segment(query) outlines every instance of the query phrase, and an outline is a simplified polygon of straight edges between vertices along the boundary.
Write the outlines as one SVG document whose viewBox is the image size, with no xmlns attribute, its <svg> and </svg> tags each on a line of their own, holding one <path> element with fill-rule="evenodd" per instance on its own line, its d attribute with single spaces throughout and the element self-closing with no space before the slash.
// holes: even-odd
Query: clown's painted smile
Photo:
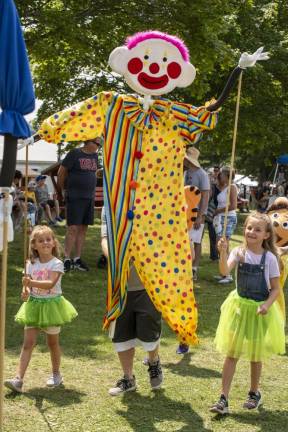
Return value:
<svg viewBox="0 0 288 432">
<path fill-rule="evenodd" d="M 144 72 L 141 72 L 138 76 L 138 80 L 140 84 L 144 87 L 148 89 L 158 89 L 162 88 L 166 86 L 169 80 L 167 75 L 166 74 L 159 77 L 153 77 L 149 75 Z"/>
</svg>

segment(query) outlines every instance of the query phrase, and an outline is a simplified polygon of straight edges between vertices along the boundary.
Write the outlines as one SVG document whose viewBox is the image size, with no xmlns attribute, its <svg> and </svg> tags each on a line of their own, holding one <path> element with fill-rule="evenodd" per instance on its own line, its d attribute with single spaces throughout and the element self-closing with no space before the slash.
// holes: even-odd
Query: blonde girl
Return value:
<svg viewBox="0 0 288 432">
<path fill-rule="evenodd" d="M 46 226 L 36 226 L 33 230 L 30 238 L 29 249 L 30 260 L 27 266 L 27 275 L 22 278 L 23 287 L 22 298 L 25 301 L 20 308 L 15 318 L 16 322 L 24 325 L 24 340 L 16 375 L 14 378 L 5 381 L 5 386 L 20 393 L 22 389 L 24 376 L 30 361 L 33 349 L 36 343 L 39 332 L 42 331 L 46 334 L 47 344 L 50 352 L 52 367 L 52 373 L 47 382 L 48 386 L 59 386 L 63 381 L 60 371 L 61 352 L 59 342 L 60 326 L 69 322 L 77 316 L 77 312 L 70 302 L 65 299 L 62 295 L 61 284 L 61 280 L 63 272 L 63 264 L 59 257 L 59 244 L 52 230 Z"/>
<path fill-rule="evenodd" d="M 228 413 L 228 397 L 237 362 L 240 357 L 250 360 L 251 382 L 247 399 L 243 406 L 247 409 L 254 409 L 258 407 L 262 399 L 259 386 L 263 360 L 268 358 L 273 354 L 283 354 L 285 350 L 285 340 L 283 316 L 277 303 L 274 303 L 279 294 L 279 269 L 277 251 L 274 241 L 272 224 L 268 216 L 260 213 L 253 213 L 247 217 L 244 227 L 244 245 L 234 249 L 227 258 L 227 241 L 223 239 L 219 242 L 220 258 L 220 272 L 226 276 L 236 265 L 237 270 L 236 289 L 230 293 L 221 308 L 221 315 L 216 334 L 215 341 L 217 350 L 226 355 L 222 376 L 222 391 L 219 400 L 210 408 L 211 412 L 223 414 Z"/>
</svg>

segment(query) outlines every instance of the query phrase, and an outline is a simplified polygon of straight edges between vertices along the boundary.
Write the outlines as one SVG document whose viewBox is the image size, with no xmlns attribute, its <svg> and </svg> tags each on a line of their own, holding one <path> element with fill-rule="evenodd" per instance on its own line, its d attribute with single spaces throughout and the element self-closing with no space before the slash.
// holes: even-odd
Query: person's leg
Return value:
<svg viewBox="0 0 288 432">
<path fill-rule="evenodd" d="M 252 409 L 256 409 L 261 403 L 261 394 L 259 391 L 259 385 L 262 368 L 262 362 L 250 362 L 251 382 L 250 390 L 248 393 L 247 399 L 245 403 L 244 402 L 243 407 L 250 410 Z"/>
<path fill-rule="evenodd" d="M 78 225 L 68 225 L 67 227 L 64 245 L 64 248 L 65 258 L 71 258 L 71 254 L 76 241 L 76 239 L 78 235 Z"/>
<path fill-rule="evenodd" d="M 60 213 L 59 202 L 58 200 L 54 200 L 54 206 L 57 219 L 58 218 L 60 217 Z"/>
<path fill-rule="evenodd" d="M 119 352 L 118 353 L 119 360 L 123 371 L 124 376 L 129 379 L 133 379 L 133 365 L 135 352 L 135 348 L 132 348 L 125 351 Z"/>
<path fill-rule="evenodd" d="M 47 345 L 49 349 L 50 353 L 52 368 L 52 373 L 55 374 L 59 374 L 60 369 L 61 355 L 61 349 L 59 343 L 59 333 L 57 334 L 48 334 L 46 335 Z"/>
<path fill-rule="evenodd" d="M 45 212 L 50 222 L 53 222 L 53 220 L 50 207 L 47 203 L 45 206 Z"/>
<path fill-rule="evenodd" d="M 32 352 L 36 344 L 38 333 L 39 335 L 39 329 L 35 328 L 28 328 L 24 330 L 24 339 L 20 356 L 19 364 L 17 370 L 17 377 L 19 377 L 22 381 L 23 379 L 26 371 L 29 364 L 31 358 Z"/>
<path fill-rule="evenodd" d="M 250 364 L 251 378 L 251 382 L 250 391 L 256 393 L 258 392 L 260 379 L 262 370 L 262 362 L 251 362 Z"/>
<path fill-rule="evenodd" d="M 226 397 L 224 398 L 228 399 L 228 397 L 235 371 L 238 360 L 237 358 L 227 357 L 226 357 L 223 368 L 222 375 L 222 394 Z"/>
<path fill-rule="evenodd" d="M 149 363 L 154 363 L 158 361 L 159 359 L 159 345 L 157 345 L 157 346 L 153 351 L 149 351 L 148 354 Z"/>
<path fill-rule="evenodd" d="M 212 222 L 208 222 L 207 224 L 209 236 L 210 252 L 210 259 L 214 260 L 218 259 L 218 251 L 216 241 L 216 234 L 215 229 Z"/>
<path fill-rule="evenodd" d="M 197 269 L 199 265 L 201 256 L 201 243 L 194 243 L 195 257 L 193 263 L 193 268 Z"/>
<path fill-rule="evenodd" d="M 59 339 L 60 327 L 50 327 L 46 329 L 45 328 L 47 344 L 49 348 L 51 360 L 52 368 L 52 374 L 48 379 L 46 385 L 49 387 L 55 387 L 60 385 L 63 383 L 63 379 L 60 373 L 61 353 L 61 349 L 59 343 Z"/>
<path fill-rule="evenodd" d="M 226 357 L 223 367 L 222 376 L 222 392 L 219 399 L 215 404 L 210 407 L 210 411 L 214 413 L 221 414 L 226 414 L 229 412 L 228 401 L 228 396 L 230 391 L 231 385 L 235 372 L 238 359 L 230 357 Z"/>
<path fill-rule="evenodd" d="M 85 240 L 88 227 L 87 225 L 79 225 L 78 228 L 78 232 L 75 241 L 75 256 L 79 258 L 81 257 L 82 250 Z"/>
</svg>

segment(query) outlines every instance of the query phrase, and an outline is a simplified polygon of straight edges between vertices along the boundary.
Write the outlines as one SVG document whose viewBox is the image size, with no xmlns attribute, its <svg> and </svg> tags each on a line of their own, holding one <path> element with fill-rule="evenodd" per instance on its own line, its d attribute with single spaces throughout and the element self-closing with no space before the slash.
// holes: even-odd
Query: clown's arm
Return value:
<svg viewBox="0 0 288 432">
<path fill-rule="evenodd" d="M 269 59 L 269 55 L 268 52 L 263 52 L 263 46 L 256 51 L 250 55 L 246 52 L 241 55 L 238 65 L 232 72 L 229 77 L 227 82 L 221 94 L 214 104 L 212 104 L 207 107 L 206 110 L 212 112 L 217 110 L 225 101 L 228 97 L 233 86 L 243 70 L 244 70 L 248 67 L 253 67 L 257 61 L 260 61 Z"/>
</svg>

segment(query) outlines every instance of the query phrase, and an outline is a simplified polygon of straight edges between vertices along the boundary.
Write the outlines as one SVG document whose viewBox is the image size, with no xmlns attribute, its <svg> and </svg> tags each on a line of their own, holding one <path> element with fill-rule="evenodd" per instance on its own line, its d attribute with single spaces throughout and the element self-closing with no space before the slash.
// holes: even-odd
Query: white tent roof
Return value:
<svg viewBox="0 0 288 432">
<path fill-rule="evenodd" d="M 255 187 L 258 186 L 258 181 L 253 180 L 250 176 L 246 176 L 238 174 L 235 175 L 235 180 L 234 180 L 236 184 L 242 185 Z"/>
</svg>

